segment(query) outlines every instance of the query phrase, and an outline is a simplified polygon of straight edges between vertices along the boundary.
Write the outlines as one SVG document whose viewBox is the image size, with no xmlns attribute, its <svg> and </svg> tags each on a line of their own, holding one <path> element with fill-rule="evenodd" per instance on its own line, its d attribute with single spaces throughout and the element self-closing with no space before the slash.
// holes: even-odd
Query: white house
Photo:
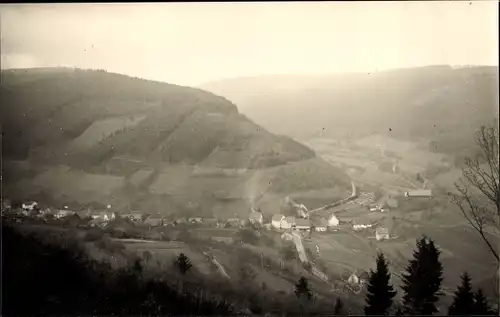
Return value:
<svg viewBox="0 0 500 317">
<path fill-rule="evenodd" d="M 379 241 L 383 239 L 389 239 L 389 232 L 388 228 L 384 227 L 378 227 L 376 230 L 376 240 Z"/>
<path fill-rule="evenodd" d="M 285 218 L 281 221 L 280 225 L 282 229 L 290 229 L 295 226 L 296 220 L 294 219 L 296 218 L 291 216 L 289 217 L 283 217 Z"/>
<path fill-rule="evenodd" d="M 332 214 L 328 220 L 328 227 L 334 227 L 339 225 L 339 223 L 340 223 L 338 218 L 333 214 Z"/>
<path fill-rule="evenodd" d="M 31 211 L 35 209 L 36 207 L 37 209 L 38 203 L 35 201 L 32 202 L 27 204 L 23 203 L 22 205 L 22 209 L 27 211 Z"/>
<path fill-rule="evenodd" d="M 349 284 L 353 285 L 357 285 L 361 282 L 360 281 L 358 277 L 355 273 L 352 273 L 349 277 L 347 281 Z"/>
<path fill-rule="evenodd" d="M 249 218 L 250 223 L 254 224 L 257 223 L 262 224 L 263 222 L 263 216 L 261 212 L 258 211 L 254 211 L 250 213 Z"/>
<path fill-rule="evenodd" d="M 281 214 L 276 214 L 272 216 L 271 224 L 274 228 L 279 229 L 281 228 L 281 224 L 282 222 L 285 218 L 285 216 Z"/>
</svg>

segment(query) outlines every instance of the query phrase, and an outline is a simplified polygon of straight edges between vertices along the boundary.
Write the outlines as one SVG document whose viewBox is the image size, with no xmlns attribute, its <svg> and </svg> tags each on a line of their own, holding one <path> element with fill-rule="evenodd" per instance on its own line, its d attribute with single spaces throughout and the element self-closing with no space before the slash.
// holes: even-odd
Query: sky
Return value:
<svg viewBox="0 0 500 317">
<path fill-rule="evenodd" d="M 498 65 L 498 1 L 485 1 L 367 2 L 292 2 L 188 3 L 94 4 L 46 4 L 0 5 L 1 69 L 61 66 L 98 69 L 182 85 L 195 86 L 208 81 L 234 77 L 269 74 L 371 72 L 379 70 L 441 64 L 456 65 Z"/>
</svg>

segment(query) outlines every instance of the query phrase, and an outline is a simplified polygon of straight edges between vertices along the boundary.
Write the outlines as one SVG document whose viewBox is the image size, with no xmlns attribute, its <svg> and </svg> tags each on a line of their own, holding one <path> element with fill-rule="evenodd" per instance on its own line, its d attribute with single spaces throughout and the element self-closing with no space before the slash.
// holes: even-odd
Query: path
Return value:
<svg viewBox="0 0 500 317">
<path fill-rule="evenodd" d="M 332 284 L 330 283 L 327 275 L 319 270 L 314 264 L 308 261 L 304 246 L 303 245 L 301 236 L 296 232 L 292 232 L 293 241 L 295 244 L 297 251 L 299 255 L 299 258 L 302 263 L 309 263 L 311 264 L 312 272 L 313 275 L 319 278 L 326 283 L 330 285 Z"/>
<path fill-rule="evenodd" d="M 212 255 L 212 256 L 207 253 L 208 252 L 203 251 L 202 254 L 214 264 L 217 268 L 221 274 L 223 276 L 227 278 L 228 279 L 230 279 L 230 277 L 227 273 L 222 265 L 216 260 L 215 256 Z"/>
</svg>

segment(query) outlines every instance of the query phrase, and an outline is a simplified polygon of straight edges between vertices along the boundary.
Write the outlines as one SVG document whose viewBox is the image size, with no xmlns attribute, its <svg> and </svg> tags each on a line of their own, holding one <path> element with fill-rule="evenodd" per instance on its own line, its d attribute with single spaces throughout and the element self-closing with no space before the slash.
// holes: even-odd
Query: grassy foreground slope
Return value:
<svg viewBox="0 0 500 317">
<path fill-rule="evenodd" d="M 308 138 L 316 136 L 344 138 L 352 137 L 356 138 L 376 134 L 384 134 L 401 139 L 419 141 L 428 149 L 445 153 L 454 153 L 473 144 L 473 132 L 479 125 L 490 122 L 496 116 L 498 121 L 498 67 L 478 67 L 454 68 L 447 66 L 431 66 L 426 67 L 393 70 L 374 73 L 361 73 L 337 75 L 283 75 L 237 78 L 207 83 L 199 87 L 225 97 L 238 104 L 240 111 L 259 124 L 273 132 L 299 138 Z"/>
<path fill-rule="evenodd" d="M 84 205 L 92 202 L 111 203 L 133 208 L 167 209 L 180 211 L 187 208 L 197 212 L 217 213 L 222 209 L 238 213 L 256 198 L 265 194 L 276 199 L 305 190 L 330 188 L 332 197 L 345 195 L 349 188 L 349 179 L 343 172 L 326 164 L 309 148 L 287 137 L 277 136 L 260 127 L 239 113 L 235 105 L 222 97 L 197 89 L 144 80 L 106 72 L 63 68 L 41 68 L 35 69 L 1 71 L 1 122 L 4 136 L 3 155 L 7 162 L 5 177 L 7 194 L 11 196 L 30 197 L 34 195 L 51 196 L 60 201 L 74 201 Z M 254 174 L 263 170 L 266 177 L 255 180 Z M 246 183 L 252 178 L 251 186 Z"/>
</svg>

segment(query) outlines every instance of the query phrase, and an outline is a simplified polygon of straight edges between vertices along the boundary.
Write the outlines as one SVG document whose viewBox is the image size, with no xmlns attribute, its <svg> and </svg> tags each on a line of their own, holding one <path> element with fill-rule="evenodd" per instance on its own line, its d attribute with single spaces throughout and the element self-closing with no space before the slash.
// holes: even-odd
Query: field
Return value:
<svg viewBox="0 0 500 317">
<path fill-rule="evenodd" d="M 72 142 L 72 146 L 78 148 L 89 148 L 101 141 L 105 139 L 115 133 L 123 129 L 133 127 L 146 118 L 145 116 L 132 116 L 130 117 L 121 117 L 108 119 L 97 121 L 93 123 L 78 137 Z"/>
</svg>

